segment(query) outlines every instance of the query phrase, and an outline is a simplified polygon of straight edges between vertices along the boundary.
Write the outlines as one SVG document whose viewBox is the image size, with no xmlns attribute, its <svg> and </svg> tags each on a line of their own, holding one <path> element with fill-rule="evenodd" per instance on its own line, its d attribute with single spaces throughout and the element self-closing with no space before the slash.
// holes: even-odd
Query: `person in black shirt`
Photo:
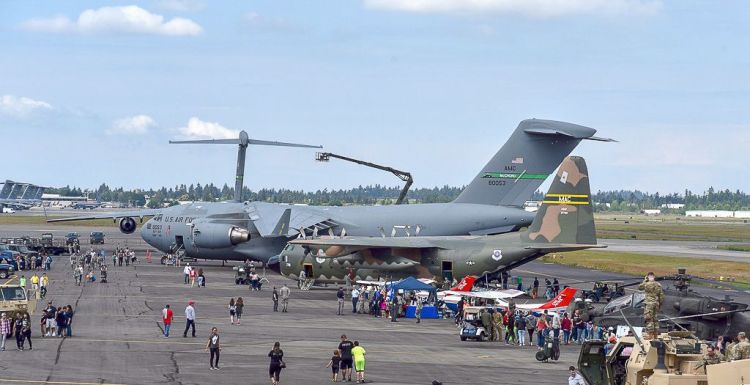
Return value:
<svg viewBox="0 0 750 385">
<path fill-rule="evenodd" d="M 218 364 L 219 360 L 221 347 L 220 346 L 220 339 L 217 327 L 212 327 L 211 334 L 205 348 L 207 352 L 210 348 L 210 370 L 218 370 L 220 369 Z"/>
<path fill-rule="evenodd" d="M 268 357 L 270 357 L 269 375 L 271 379 L 272 385 L 280 385 L 280 375 L 281 369 L 285 367 L 285 363 L 283 361 L 283 352 L 280 348 L 280 342 L 275 342 L 272 350 L 268 353 Z"/>
<path fill-rule="evenodd" d="M 341 358 L 338 350 L 334 350 L 334 354 L 329 362 L 326 366 L 327 367 L 331 367 L 332 371 L 332 380 L 333 382 L 337 382 L 338 380 L 339 366 L 340 368 Z"/>
<path fill-rule="evenodd" d="M 346 335 L 341 335 L 341 342 L 338 347 L 338 351 L 341 358 L 341 362 L 340 364 L 342 375 L 342 381 L 345 380 L 351 381 L 351 373 L 353 365 L 353 361 L 351 351 L 354 346 L 352 342 L 348 340 Z"/>
</svg>

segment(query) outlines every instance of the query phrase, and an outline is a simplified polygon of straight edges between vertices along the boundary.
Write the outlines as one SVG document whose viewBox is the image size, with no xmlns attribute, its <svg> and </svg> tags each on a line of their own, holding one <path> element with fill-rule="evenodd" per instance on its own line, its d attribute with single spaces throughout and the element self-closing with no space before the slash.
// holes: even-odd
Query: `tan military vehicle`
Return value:
<svg viewBox="0 0 750 385">
<path fill-rule="evenodd" d="M 685 330 L 660 334 L 655 340 L 645 340 L 632 336 L 623 337 L 609 349 L 608 354 L 604 354 L 606 342 L 595 340 L 584 343 L 578 360 L 579 370 L 589 385 L 737 385 L 748 383 L 742 379 L 750 379 L 750 360 L 744 360 L 704 366 L 703 355 L 706 345 Z"/>
<path fill-rule="evenodd" d="M 8 317 L 14 317 L 11 319 L 14 319 L 18 313 L 24 314 L 32 314 L 36 306 L 36 300 L 28 300 L 26 291 L 20 285 L 0 285 L 0 313 L 6 313 Z"/>
</svg>

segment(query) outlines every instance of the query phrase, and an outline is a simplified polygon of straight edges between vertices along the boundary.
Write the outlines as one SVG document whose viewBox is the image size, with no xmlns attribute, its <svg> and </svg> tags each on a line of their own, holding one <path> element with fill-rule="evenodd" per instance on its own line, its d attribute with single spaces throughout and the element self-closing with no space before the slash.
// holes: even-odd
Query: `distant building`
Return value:
<svg viewBox="0 0 750 385">
<path fill-rule="evenodd" d="M 689 210 L 685 212 L 687 217 L 693 217 L 716 218 L 735 218 L 735 211 L 719 210 Z"/>
<path fill-rule="evenodd" d="M 659 209 L 646 209 L 642 210 L 642 213 L 646 215 L 659 215 L 661 214 L 661 210 Z"/>
<path fill-rule="evenodd" d="M 672 209 L 683 209 L 685 206 L 685 204 L 677 203 L 665 203 L 667 204 L 663 204 L 659 207 L 663 208 Z"/>
</svg>

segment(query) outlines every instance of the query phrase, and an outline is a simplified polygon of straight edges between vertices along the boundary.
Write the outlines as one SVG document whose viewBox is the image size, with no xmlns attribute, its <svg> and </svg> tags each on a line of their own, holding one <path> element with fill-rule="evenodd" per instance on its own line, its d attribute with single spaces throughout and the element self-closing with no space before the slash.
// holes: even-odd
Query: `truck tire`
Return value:
<svg viewBox="0 0 750 385">
<path fill-rule="evenodd" d="M 466 341 L 467 338 L 464 336 L 460 336 L 460 340 L 462 341 Z"/>
<path fill-rule="evenodd" d="M 536 360 L 541 362 L 547 360 L 547 358 L 544 352 L 544 351 L 539 350 L 541 351 L 537 351 L 535 355 Z"/>
</svg>

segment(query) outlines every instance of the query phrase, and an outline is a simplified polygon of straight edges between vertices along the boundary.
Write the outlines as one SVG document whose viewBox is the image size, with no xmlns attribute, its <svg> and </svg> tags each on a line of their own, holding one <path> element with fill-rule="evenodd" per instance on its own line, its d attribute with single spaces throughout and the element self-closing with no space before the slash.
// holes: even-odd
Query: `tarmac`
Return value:
<svg viewBox="0 0 750 385">
<path fill-rule="evenodd" d="M 33 316 L 33 350 L 15 351 L 13 339 L 7 343 L 8 350 L 0 352 L 1 384 L 269 384 L 267 354 L 275 341 L 280 341 L 288 367 L 282 371 L 282 384 L 330 384 L 330 369 L 325 368 L 343 333 L 360 342 L 367 352 L 367 381 L 380 384 L 430 384 L 434 379 L 446 384 L 486 383 L 541 384 L 561 384 L 567 377 L 567 369 L 577 359 L 578 347 L 563 346 L 561 361 L 543 364 L 534 359 L 535 347 L 520 348 L 497 342 L 461 342 L 452 320 L 424 320 L 420 325 L 406 319 L 396 323 L 366 315 L 348 314 L 337 317 L 335 292 L 331 290 L 298 291 L 292 281 L 268 271 L 269 282 L 259 293 L 234 284 L 234 273 L 229 265 L 223 267 L 216 261 L 192 263 L 205 271 L 207 284 L 204 289 L 183 284 L 183 269 L 144 261 L 143 253 L 139 253 L 140 264 L 109 268 L 108 283 L 91 283 L 75 287 L 67 256 L 57 257 L 49 274 L 51 281 L 47 298 L 57 306 L 71 304 L 75 310 L 72 338 L 40 338 L 37 322 L 46 303 L 42 300 Z M 209 355 L 204 349 L 210 330 L 214 326 L 219 328 L 223 348 L 219 371 L 209 371 Z M 288 314 L 272 312 L 271 286 L 278 286 L 289 283 L 292 291 Z M 184 308 L 188 300 L 196 301 L 197 337 L 183 338 Z M 243 296 L 245 307 L 242 325 L 230 325 L 227 307 L 229 298 Z M 174 308 L 175 318 L 170 338 L 163 338 L 160 324 L 162 307 L 168 303 Z M 18 230 L 0 226 L 0 238 Z M 68 230 L 85 234 L 83 229 L 72 225 Z M 103 249 L 111 249 L 114 245 L 108 242 Z M 138 233 L 124 237 L 135 239 Z"/>
<path fill-rule="evenodd" d="M 182 269 L 158 264 L 157 253 L 151 264 L 144 260 L 144 244 L 137 233 L 127 235 L 109 228 L 104 249 L 109 253 L 117 244 L 137 249 L 140 264 L 109 268 L 108 283 L 88 283 L 82 287 L 75 287 L 67 256 L 57 257 L 49 274 L 51 281 L 47 298 L 57 306 L 71 304 L 75 310 L 73 338 L 40 338 L 38 323 L 33 330 L 34 350 L 19 352 L 14 349 L 14 340 L 7 341 L 8 350 L 0 353 L 1 384 L 269 384 L 267 354 L 275 341 L 280 341 L 288 367 L 282 371 L 282 384 L 330 384 L 330 369 L 324 368 L 343 334 L 360 342 L 367 352 L 367 381 L 380 384 L 430 384 L 434 379 L 446 384 L 465 384 L 469 383 L 558 384 L 566 382 L 568 366 L 576 364 L 579 346 L 563 346 L 561 361 L 543 364 L 534 359 L 535 347 L 520 348 L 497 342 L 461 342 L 452 320 L 424 320 L 420 325 L 407 318 L 395 323 L 365 315 L 349 314 L 337 317 L 335 292 L 329 289 L 298 290 L 293 282 L 271 271 L 266 272 L 270 281 L 261 292 L 252 292 L 245 286 L 235 285 L 232 265 L 214 261 L 198 261 L 191 264 L 204 269 L 207 282 L 205 289 L 183 284 Z M 536 275 L 543 284 L 545 277 L 557 277 L 562 285 L 589 287 L 593 280 L 634 279 L 630 276 L 535 262 L 513 270 L 513 275 L 521 274 L 527 287 Z M 50 230 L 58 237 L 75 230 L 82 235 L 82 250 L 88 250 L 87 234 L 99 228 L 67 226 L 0 225 L 0 237 L 35 235 Z M 222 347 L 221 371 L 210 371 L 205 346 L 210 330 L 214 325 L 220 329 Z M 271 287 L 288 284 L 292 291 L 288 314 L 272 312 Z M 183 338 L 184 308 L 188 300 L 196 301 L 197 337 Z M 229 298 L 242 296 L 246 304 L 242 325 L 230 325 L 227 307 Z M 170 338 L 162 338 L 161 310 L 168 302 L 176 314 Z M 737 300 L 750 303 L 750 295 L 740 291 L 700 288 L 710 295 L 730 294 Z M 38 320 L 45 305 L 43 300 L 32 318 Z"/>
</svg>

